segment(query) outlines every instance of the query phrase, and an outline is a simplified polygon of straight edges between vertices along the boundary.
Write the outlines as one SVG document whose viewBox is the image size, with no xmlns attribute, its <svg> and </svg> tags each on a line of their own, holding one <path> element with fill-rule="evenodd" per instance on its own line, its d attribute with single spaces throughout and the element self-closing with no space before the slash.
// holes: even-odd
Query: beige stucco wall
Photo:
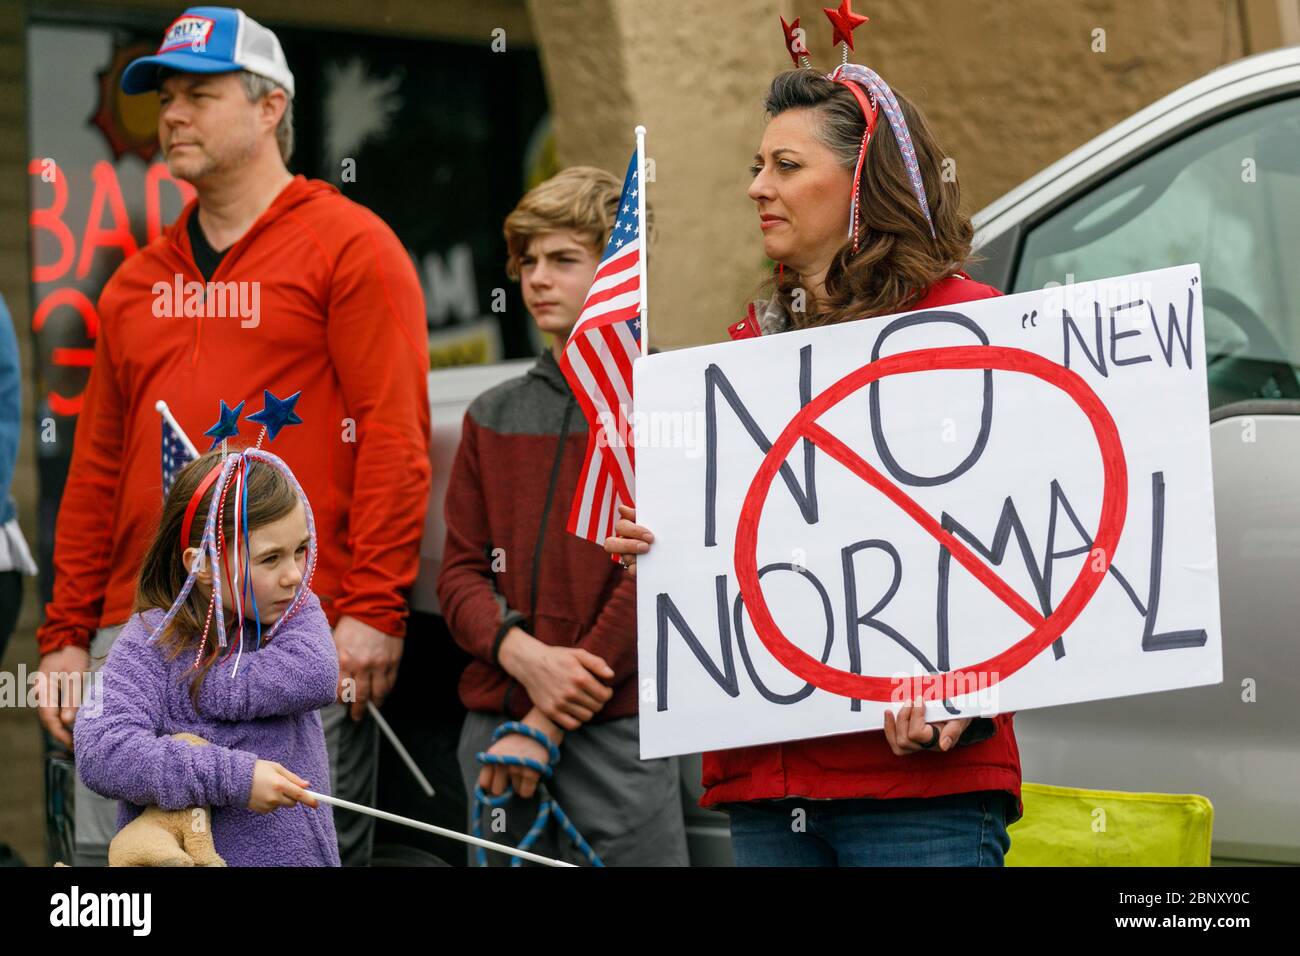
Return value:
<svg viewBox="0 0 1300 956">
<path fill-rule="evenodd" d="M 839 62 L 821 0 L 730 0 L 725 4 L 702 4 L 685 0 L 585 0 L 571 3 L 529 0 L 554 111 L 561 162 L 592 163 L 619 171 L 631 147 L 633 125 L 643 122 L 649 130 L 647 153 L 656 160 L 657 181 L 650 187 L 660 236 L 651 251 L 650 338 L 661 348 L 717 341 L 762 277 L 763 256 L 753 205 L 745 196 L 748 163 L 762 130 L 758 104 L 772 74 L 789 67 L 777 16 L 800 16 L 816 66 L 826 71 Z M 970 214 L 1121 119 L 1198 76 L 1249 52 L 1300 40 L 1300 4 L 1295 0 L 1098 0 L 1048 3 L 1031 0 L 879 0 L 858 6 L 872 21 L 856 31 L 854 60 L 869 65 L 925 109 L 957 169 Z M 1095 29 L 1105 30 L 1105 52 L 1093 52 Z"/>
</svg>

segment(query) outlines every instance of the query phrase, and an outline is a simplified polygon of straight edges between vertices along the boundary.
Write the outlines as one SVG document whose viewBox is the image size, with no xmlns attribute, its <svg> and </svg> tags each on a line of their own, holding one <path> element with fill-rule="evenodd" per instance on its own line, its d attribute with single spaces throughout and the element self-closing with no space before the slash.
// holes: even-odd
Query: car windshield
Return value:
<svg viewBox="0 0 1300 956">
<path fill-rule="evenodd" d="M 1141 161 L 1057 211 L 1028 231 L 1012 291 L 1041 288 L 1051 283 L 1080 282 L 1194 262 L 1201 264 L 1204 287 L 1205 327 L 1212 408 L 1247 399 L 1300 398 L 1295 368 L 1300 362 L 1300 269 L 1295 268 L 1295 250 L 1300 249 L 1300 100 L 1290 98 L 1242 112 L 1202 128 Z"/>
</svg>

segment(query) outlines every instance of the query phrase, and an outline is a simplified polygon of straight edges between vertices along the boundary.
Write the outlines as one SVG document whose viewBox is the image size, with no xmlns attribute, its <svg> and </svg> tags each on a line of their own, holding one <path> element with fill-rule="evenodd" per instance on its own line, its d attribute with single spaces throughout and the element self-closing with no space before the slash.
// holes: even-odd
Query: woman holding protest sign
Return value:
<svg viewBox="0 0 1300 956">
<path fill-rule="evenodd" d="M 756 202 L 766 254 L 779 265 L 769 300 L 750 307 L 748 317 L 728 330 L 733 339 L 952 304 L 1002 294 L 960 271 L 970 256 L 973 228 L 959 210 L 959 186 L 925 120 L 915 107 L 870 69 L 845 62 L 828 76 L 811 70 L 797 22 L 783 22 L 789 54 L 802 68 L 777 75 L 764 103 L 769 119 L 753 167 L 748 195 Z M 1010 844 L 1006 827 L 1021 816 L 1019 759 L 1010 714 L 926 723 L 921 700 L 885 712 L 883 730 L 746 747 L 704 754 L 702 804 L 730 812 L 734 854 L 738 865 L 1000 865 Z M 605 546 L 634 575 L 636 555 L 645 553 L 654 541 L 651 531 L 636 524 L 634 510 L 620 506 L 621 518 Z M 853 15 L 847 1 L 828 15 L 836 27 L 835 38 L 852 48 L 852 29 L 866 19 Z"/>
</svg>

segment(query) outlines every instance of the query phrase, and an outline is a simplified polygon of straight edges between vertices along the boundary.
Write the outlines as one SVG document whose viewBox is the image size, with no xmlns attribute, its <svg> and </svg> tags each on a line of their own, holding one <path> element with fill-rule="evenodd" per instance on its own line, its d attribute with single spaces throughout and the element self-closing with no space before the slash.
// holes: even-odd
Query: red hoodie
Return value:
<svg viewBox="0 0 1300 956">
<path fill-rule="evenodd" d="M 387 224 L 325 183 L 297 176 L 225 255 L 210 281 L 258 283 L 258 312 L 253 318 L 184 315 L 178 306 L 169 318 L 156 315 L 168 301 L 154 290 L 202 279 L 192 256 L 186 226 L 198 203 L 192 201 L 169 229 L 118 268 L 99 297 L 100 327 L 56 527 L 54 593 L 37 636 L 42 654 L 67 645 L 87 646 L 94 629 L 125 622 L 131 613 L 138 567 L 161 513 L 161 425 L 155 402 L 161 398 L 201 452 L 211 443 L 202 433 L 216 421 L 220 398 L 232 407 L 245 400 L 245 416 L 262 407 L 264 387 L 281 398 L 302 390 L 295 408 L 304 424 L 284 428 L 266 448 L 283 458 L 297 475 L 314 511 L 320 551 L 313 584 L 331 625 L 344 613 L 395 637 L 405 634 L 405 594 L 416 575 L 430 483 L 427 333 L 423 298 L 411 260 Z M 240 419 L 238 445 L 254 443 L 260 426 Z"/>
<path fill-rule="evenodd" d="M 973 722 L 957 747 L 945 752 L 934 750 L 898 756 L 891 751 L 882 731 L 861 732 L 708 752 L 703 755 L 702 781 L 705 791 L 699 803 L 705 807 L 729 802 L 798 797 L 823 798 L 904 798 L 929 797 L 985 790 L 1003 790 L 1016 799 L 1016 810 L 1006 818 L 1009 824 L 1024 814 L 1020 802 L 1021 772 L 1011 713 Z M 996 288 L 974 281 L 963 273 L 937 282 L 907 312 L 1002 295 Z M 763 334 L 752 309 L 749 317 L 727 329 L 734 340 Z M 989 736 L 978 740 L 977 725 Z"/>
</svg>

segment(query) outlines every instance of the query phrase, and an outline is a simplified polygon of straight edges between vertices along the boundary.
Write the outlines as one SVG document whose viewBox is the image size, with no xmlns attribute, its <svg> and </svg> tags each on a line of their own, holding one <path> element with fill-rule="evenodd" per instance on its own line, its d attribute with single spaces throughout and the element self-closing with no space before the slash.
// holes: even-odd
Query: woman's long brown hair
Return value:
<svg viewBox="0 0 1300 956">
<path fill-rule="evenodd" d="M 198 487 L 213 468 L 221 468 L 221 449 L 215 449 L 186 464 L 177 475 L 166 500 L 156 532 L 142 562 L 137 582 L 134 612 L 171 608 L 189 574 L 180 540 L 185 510 Z M 250 460 L 247 478 L 248 527 L 250 531 L 290 514 L 299 499 L 297 493 L 281 471 L 265 462 Z M 208 600 L 196 584 L 158 641 L 173 660 L 185 651 L 194 652 L 199 644 L 207 614 Z M 214 620 L 203 656 L 191 683 L 190 694 L 196 710 L 202 682 L 222 651 L 217 645 Z M 199 547 L 216 484 L 207 488 L 193 517 L 186 547 Z M 234 490 L 227 495 L 222 519 L 227 547 L 234 539 Z M 237 623 L 229 602 L 223 602 L 227 635 Z"/>
<path fill-rule="evenodd" d="M 955 176 L 943 176 L 944 153 L 919 110 L 904 95 L 894 90 L 912 138 L 936 234 L 934 238 L 913 191 L 893 130 L 882 110 L 868 146 L 859 188 L 861 233 L 856 255 L 848 238 L 832 263 L 825 279 L 826 301 L 812 302 L 808 292 L 805 311 L 794 311 L 790 304 L 802 278 L 788 270 L 771 280 L 770 287 L 797 327 L 817 326 L 904 311 L 934 283 L 962 269 L 971 260 L 972 224 L 960 211 L 960 188 Z M 763 106 L 770 118 L 791 109 L 814 109 L 818 115 L 818 137 L 852 173 L 866 126 L 859 104 L 847 88 L 813 71 L 802 69 L 782 72 L 773 81 Z"/>
</svg>

